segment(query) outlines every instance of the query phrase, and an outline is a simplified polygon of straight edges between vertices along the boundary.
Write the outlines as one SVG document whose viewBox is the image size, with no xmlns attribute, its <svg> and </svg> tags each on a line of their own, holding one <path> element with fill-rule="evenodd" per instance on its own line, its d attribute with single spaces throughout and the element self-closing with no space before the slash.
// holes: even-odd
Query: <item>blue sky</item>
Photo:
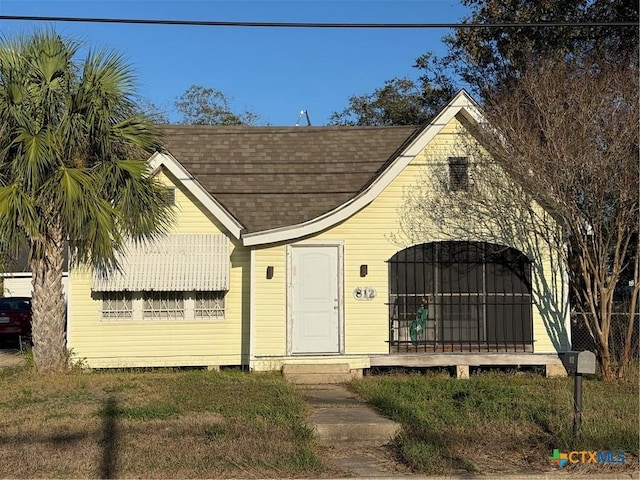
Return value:
<svg viewBox="0 0 640 480">
<path fill-rule="evenodd" d="M 301 110 L 307 110 L 313 125 L 325 125 L 333 112 L 345 109 L 350 96 L 369 93 L 392 77 L 417 76 L 419 72 L 412 67 L 415 59 L 429 50 L 442 55 L 445 51 L 441 38 L 449 31 L 445 29 L 329 29 L 132 25 L 83 23 L 48 23 L 7 20 L 0 22 L 2 35 L 32 32 L 36 28 L 51 25 L 61 34 L 83 40 L 88 45 L 112 48 L 122 54 L 133 65 L 138 77 L 139 93 L 167 111 L 172 122 L 178 118 L 172 111 L 174 100 L 192 84 L 215 88 L 232 98 L 234 111 L 248 110 L 258 114 L 262 123 L 277 125 L 295 125 Z M 260 22 L 393 23 L 456 23 L 469 12 L 456 0 L 287 0 L 183 1 L 175 0 L 99 1 L 95 0 L 71 1 L 0 0 L 0 15 L 23 15 Z"/>
</svg>

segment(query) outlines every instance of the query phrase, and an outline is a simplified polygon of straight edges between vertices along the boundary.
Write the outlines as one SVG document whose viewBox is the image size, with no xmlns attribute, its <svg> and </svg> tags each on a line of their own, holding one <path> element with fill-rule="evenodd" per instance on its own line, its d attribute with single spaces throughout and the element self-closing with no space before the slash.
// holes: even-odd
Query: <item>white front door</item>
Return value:
<svg viewBox="0 0 640 480">
<path fill-rule="evenodd" d="M 291 313 L 290 318 L 291 354 L 321 354 L 340 353 L 340 309 L 339 286 L 339 246 L 319 246 L 311 245 L 309 246 L 293 246 L 291 250 L 291 281 L 290 285 Z"/>
</svg>

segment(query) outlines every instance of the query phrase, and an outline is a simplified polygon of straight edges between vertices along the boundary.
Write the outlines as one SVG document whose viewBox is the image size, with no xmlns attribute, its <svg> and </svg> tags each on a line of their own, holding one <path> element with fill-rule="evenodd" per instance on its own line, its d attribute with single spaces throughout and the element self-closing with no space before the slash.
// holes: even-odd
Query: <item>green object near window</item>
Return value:
<svg viewBox="0 0 640 480">
<path fill-rule="evenodd" d="M 416 318 L 410 323 L 409 331 L 412 344 L 417 345 L 420 337 L 426 331 L 427 325 L 427 321 L 429 317 L 428 301 L 426 297 L 422 299 L 422 306 L 418 310 L 416 314 Z"/>
</svg>

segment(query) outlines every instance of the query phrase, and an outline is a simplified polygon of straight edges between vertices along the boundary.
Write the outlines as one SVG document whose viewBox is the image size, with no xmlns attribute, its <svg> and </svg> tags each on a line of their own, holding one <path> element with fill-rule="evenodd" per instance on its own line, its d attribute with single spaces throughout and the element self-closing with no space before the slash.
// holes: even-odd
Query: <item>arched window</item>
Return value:
<svg viewBox="0 0 640 480">
<path fill-rule="evenodd" d="M 398 252 L 389 261 L 390 348 L 392 352 L 443 351 L 465 351 L 520 352 L 533 350 L 531 285 L 531 262 L 524 254 L 513 248 L 485 242 L 448 241 L 417 245 Z"/>
</svg>

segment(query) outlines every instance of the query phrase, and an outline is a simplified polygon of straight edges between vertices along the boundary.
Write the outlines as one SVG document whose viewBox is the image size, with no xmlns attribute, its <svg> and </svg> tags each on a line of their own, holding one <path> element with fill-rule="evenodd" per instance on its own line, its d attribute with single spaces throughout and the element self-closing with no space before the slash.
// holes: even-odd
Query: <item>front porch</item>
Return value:
<svg viewBox="0 0 640 480">
<path fill-rule="evenodd" d="M 531 267 L 531 260 L 520 251 L 510 247 L 484 242 L 448 241 L 416 245 L 396 253 L 389 261 L 390 283 L 389 304 L 389 354 L 437 354 L 458 353 L 499 354 L 512 353 L 532 354 L 534 349 Z"/>
</svg>

